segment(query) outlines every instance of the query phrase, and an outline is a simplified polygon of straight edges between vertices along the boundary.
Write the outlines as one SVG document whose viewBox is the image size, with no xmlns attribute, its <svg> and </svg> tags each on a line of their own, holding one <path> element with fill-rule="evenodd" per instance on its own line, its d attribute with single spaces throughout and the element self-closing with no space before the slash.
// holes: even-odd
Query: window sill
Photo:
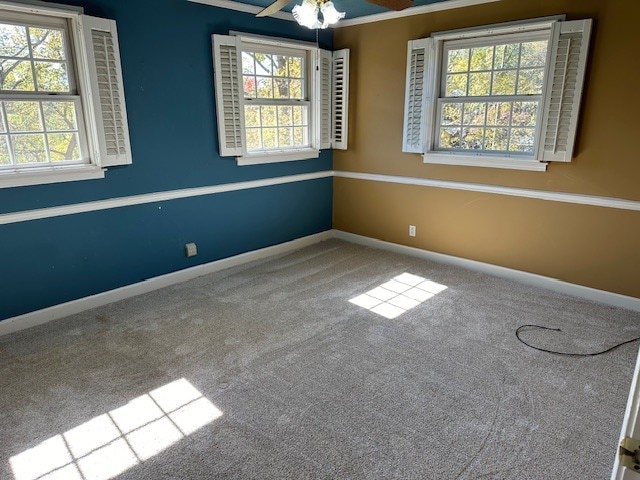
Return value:
<svg viewBox="0 0 640 480">
<path fill-rule="evenodd" d="M 80 166 L 75 165 L 73 166 L 45 167 L 40 168 L 18 169 L 2 172 L 0 172 L 0 188 L 6 188 L 24 186 L 56 183 L 104 178 L 105 174 L 105 170 L 94 165 Z"/>
<path fill-rule="evenodd" d="M 236 157 L 237 163 L 240 166 L 266 164 L 310 159 L 319 157 L 319 150 L 313 149 L 300 149 L 302 150 L 288 151 L 282 151 L 267 153 L 252 154 L 239 157 Z"/>
<path fill-rule="evenodd" d="M 423 155 L 423 161 L 427 164 L 436 164 L 493 168 L 522 170 L 533 171 L 546 171 L 547 167 L 547 163 L 531 159 L 521 159 L 510 157 L 488 156 L 451 154 L 431 152 Z"/>
</svg>

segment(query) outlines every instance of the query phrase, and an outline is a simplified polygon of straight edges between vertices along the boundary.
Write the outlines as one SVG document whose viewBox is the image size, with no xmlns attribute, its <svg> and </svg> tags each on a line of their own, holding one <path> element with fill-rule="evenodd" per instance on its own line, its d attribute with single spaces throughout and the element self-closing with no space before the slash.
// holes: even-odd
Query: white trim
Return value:
<svg viewBox="0 0 640 480">
<path fill-rule="evenodd" d="M 264 7 L 256 6 L 243 3 L 231 0 L 188 0 L 188 1 L 205 5 L 227 9 L 238 11 L 246 13 L 250 13 L 255 15 L 264 9 Z M 295 21 L 291 13 L 280 11 L 268 16 L 268 17 L 292 21 Z"/>
<path fill-rule="evenodd" d="M 334 229 L 333 237 L 342 240 L 366 246 L 390 251 L 450 265 L 491 275 L 564 294 L 634 311 L 640 312 L 640 299 L 570 283 L 553 278 L 473 260 L 448 255 L 380 240 Z"/>
<path fill-rule="evenodd" d="M 68 205 L 0 214 L 0 225 L 35 220 L 54 217 L 130 206 L 198 196 L 222 193 L 304 181 L 332 177 L 333 171 L 321 171 L 310 173 L 302 174 L 256 180 L 218 185 L 144 194 Z"/>
<path fill-rule="evenodd" d="M 411 16 L 424 14 L 434 12 L 460 8 L 490 3 L 496 2 L 501 0 L 449 0 L 431 4 L 408 8 L 401 11 L 393 11 L 368 15 L 351 19 L 342 20 L 333 27 L 338 28 L 351 26 L 382 21 Z M 193 2 L 198 0 L 189 0 Z"/>
<path fill-rule="evenodd" d="M 95 308 L 117 301 L 133 297 L 222 270 L 275 255 L 286 253 L 332 238 L 332 231 L 330 230 L 276 245 L 256 250 L 219 260 L 151 278 L 138 283 L 122 287 L 32 312 L 0 321 L 0 336 L 12 333 Z"/>
<path fill-rule="evenodd" d="M 238 157 L 236 157 L 237 163 L 240 166 L 254 165 L 281 162 L 304 160 L 319 158 L 319 150 L 315 149 L 300 149 L 298 150 L 285 151 L 287 150 L 280 151 L 250 154 Z"/>
<path fill-rule="evenodd" d="M 100 179 L 105 177 L 105 170 L 99 167 L 92 165 L 85 166 L 53 167 L 33 168 L 0 172 L 0 188 L 6 188 L 63 182 L 96 179 Z"/>
<path fill-rule="evenodd" d="M 546 171 L 547 167 L 547 163 L 528 159 L 522 159 L 494 156 L 496 157 L 467 154 L 454 154 L 435 152 L 430 152 L 422 156 L 425 164 L 438 164 L 495 168 L 534 171 Z"/>
<path fill-rule="evenodd" d="M 580 194 L 548 191 L 480 184 L 419 178 L 341 171 L 335 171 L 333 176 L 338 177 L 381 182 L 423 186 L 494 194 L 530 198 L 543 200 L 627 210 L 640 211 L 640 201 Z"/>
<path fill-rule="evenodd" d="M 6 1 L 2 1 L 0 1 L 0 9 L 4 9 L 32 14 L 47 15 L 56 17 L 71 18 L 75 18 L 80 14 L 84 13 L 84 7 L 34 0 Z"/>
</svg>

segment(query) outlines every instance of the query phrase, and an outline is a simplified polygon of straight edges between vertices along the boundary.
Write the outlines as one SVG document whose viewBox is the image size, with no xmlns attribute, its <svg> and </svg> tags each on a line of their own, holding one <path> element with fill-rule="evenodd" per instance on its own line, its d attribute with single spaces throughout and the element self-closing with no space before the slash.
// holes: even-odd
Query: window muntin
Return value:
<svg viewBox="0 0 640 480">
<path fill-rule="evenodd" d="M 435 150 L 481 153 L 487 153 L 492 155 L 533 156 L 535 151 L 546 67 L 549 31 L 533 35 L 513 35 L 471 40 L 458 40 L 443 42 L 442 71 L 440 86 L 440 97 L 437 102 Z"/>
<path fill-rule="evenodd" d="M 33 167 L 51 166 L 88 163 L 88 158 L 80 97 L 76 89 L 75 74 L 68 34 L 68 23 L 63 19 L 30 15 L 26 22 L 10 15 L 0 20 L 0 170 L 26 169 Z"/>
<path fill-rule="evenodd" d="M 242 74 L 246 149 L 249 154 L 254 153 L 293 150 L 311 147 L 310 128 L 310 106 L 307 83 L 307 52 L 290 49 L 272 48 L 251 49 L 245 47 L 242 52 Z"/>
</svg>

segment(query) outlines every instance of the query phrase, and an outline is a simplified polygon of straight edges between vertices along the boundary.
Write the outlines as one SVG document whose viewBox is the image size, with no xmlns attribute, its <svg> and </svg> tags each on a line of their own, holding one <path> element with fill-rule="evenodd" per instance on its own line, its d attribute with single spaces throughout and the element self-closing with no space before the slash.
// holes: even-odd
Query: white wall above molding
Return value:
<svg viewBox="0 0 640 480">
<path fill-rule="evenodd" d="M 256 180 L 193 188 L 151 193 L 89 202 L 15 212 L 11 213 L 0 214 L 0 225 L 41 219 L 60 216 L 144 204 L 198 196 L 208 195 L 263 187 L 332 177 L 333 171 L 320 171 L 316 172 Z"/>
<path fill-rule="evenodd" d="M 469 183 L 409 177 L 365 173 L 341 171 L 334 171 L 334 177 L 347 178 L 370 181 L 411 185 L 486 193 L 529 198 L 543 200 L 627 210 L 640 211 L 640 201 L 622 199 L 611 197 L 606 197 L 569 193 L 509 187 L 493 185 Z"/>
</svg>

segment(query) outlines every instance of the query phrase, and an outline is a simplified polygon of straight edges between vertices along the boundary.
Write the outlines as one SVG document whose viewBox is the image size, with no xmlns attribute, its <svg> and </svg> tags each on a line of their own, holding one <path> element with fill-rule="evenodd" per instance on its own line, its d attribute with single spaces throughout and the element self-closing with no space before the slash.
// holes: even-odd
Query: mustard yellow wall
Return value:
<svg viewBox="0 0 640 480">
<path fill-rule="evenodd" d="M 640 48 L 640 3 L 633 0 L 503 0 L 493 3 L 338 29 L 334 40 L 335 48 L 351 48 L 349 147 L 347 151 L 334 151 L 334 168 L 338 170 L 426 178 L 602 196 L 640 201 L 640 93 L 640 61 L 636 50 Z M 565 13 L 568 19 L 594 18 L 594 26 L 575 155 L 570 164 L 551 164 L 546 172 L 530 172 L 487 168 L 425 165 L 419 155 L 401 153 L 407 42 L 439 31 Z M 640 297 L 640 212 L 454 190 L 338 178 L 334 182 L 334 228 L 393 242 L 522 270 L 608 291 Z M 408 237 L 408 224 L 417 225 L 417 238 Z"/>
</svg>

